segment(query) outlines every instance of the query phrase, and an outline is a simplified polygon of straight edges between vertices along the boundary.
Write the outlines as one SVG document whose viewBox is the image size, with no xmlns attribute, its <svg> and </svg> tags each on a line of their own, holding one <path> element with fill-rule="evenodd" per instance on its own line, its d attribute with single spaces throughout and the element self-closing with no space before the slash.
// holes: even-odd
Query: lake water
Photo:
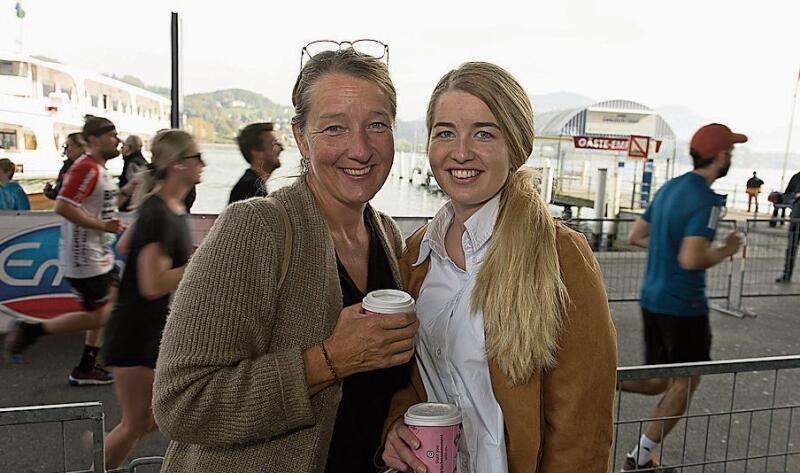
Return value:
<svg viewBox="0 0 800 473">
<path fill-rule="evenodd" d="M 414 186 L 409 181 L 413 167 L 423 165 L 427 158 L 420 154 L 397 152 L 391 173 L 384 186 L 371 202 L 375 207 L 393 216 L 432 216 L 446 200 L 443 194 L 429 191 L 426 187 Z M 201 144 L 201 150 L 207 165 L 192 213 L 220 213 L 227 203 L 230 190 L 248 166 L 235 145 Z M 758 157 L 735 153 L 729 175 L 716 181 L 712 187 L 719 193 L 728 194 L 728 207 L 746 208 L 747 198 L 744 192 L 745 183 L 755 169 L 765 183 L 760 200 L 762 206 L 768 207 L 766 200 L 767 193 L 780 187 L 781 169 L 774 167 L 776 159 L 764 164 Z M 634 174 L 640 183 L 642 168 L 627 161 L 625 168 L 615 168 L 614 160 L 598 159 L 588 159 L 584 170 L 585 178 L 566 182 L 579 191 L 584 190 L 593 192 L 596 184 L 597 168 L 603 167 L 615 170 L 620 174 L 624 193 L 628 193 L 633 184 Z M 270 191 L 290 183 L 299 172 L 300 155 L 296 148 L 288 147 L 281 155 L 282 167 L 277 170 L 266 185 Z M 654 173 L 655 183 L 659 188 L 666 178 L 666 168 L 664 161 L 657 161 Z M 45 181 L 22 181 L 27 192 L 40 192 Z M 567 160 L 566 173 L 581 173 L 582 160 Z M 676 176 L 692 170 L 688 159 L 684 158 L 674 167 Z M 557 165 L 554 160 L 535 158 L 528 161 L 532 166 Z M 786 182 L 797 171 L 790 166 L 787 171 Z M 551 206 L 551 212 L 555 215 L 560 215 L 561 208 Z M 585 209 L 581 216 L 587 217 L 591 216 L 591 209 Z M 110 165 L 121 166 L 121 159 L 115 159 Z"/>
<path fill-rule="evenodd" d="M 393 216 L 433 216 L 445 201 L 443 194 L 430 192 L 424 187 L 412 186 L 408 178 L 415 163 L 424 157 L 408 153 L 396 153 L 394 166 L 392 172 L 381 190 L 371 202 L 374 207 Z M 192 209 L 192 213 L 218 213 L 226 206 L 231 189 L 248 166 L 235 145 L 201 144 L 201 150 L 207 165 L 203 175 L 203 181 L 197 188 L 197 199 Z M 270 191 L 292 182 L 292 176 L 296 176 L 299 172 L 300 155 L 297 149 L 289 147 L 280 156 L 282 166 L 274 172 L 267 184 Z"/>
</svg>

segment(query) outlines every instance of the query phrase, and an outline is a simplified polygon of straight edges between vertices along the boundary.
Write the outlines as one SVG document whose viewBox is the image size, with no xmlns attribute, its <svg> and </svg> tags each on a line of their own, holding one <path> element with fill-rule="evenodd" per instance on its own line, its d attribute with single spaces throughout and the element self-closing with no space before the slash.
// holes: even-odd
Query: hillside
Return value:
<svg viewBox="0 0 800 473">
<path fill-rule="evenodd" d="M 243 126 L 256 121 L 269 121 L 279 123 L 283 126 L 287 126 L 293 114 L 293 109 L 288 106 L 278 104 L 259 94 L 241 89 L 228 89 L 207 93 L 202 93 L 187 95 L 184 100 L 184 112 L 188 124 L 200 139 L 214 141 L 225 141 L 232 140 Z"/>
</svg>

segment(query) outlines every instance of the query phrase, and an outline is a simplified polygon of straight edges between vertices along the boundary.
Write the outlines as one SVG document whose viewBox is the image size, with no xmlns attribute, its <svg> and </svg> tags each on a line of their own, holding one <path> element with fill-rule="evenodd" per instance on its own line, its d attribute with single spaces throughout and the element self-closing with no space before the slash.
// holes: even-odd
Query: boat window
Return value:
<svg viewBox="0 0 800 473">
<path fill-rule="evenodd" d="M 0 148 L 7 150 L 16 151 L 18 150 L 17 139 L 17 135 L 15 131 L 0 131 Z"/>
<path fill-rule="evenodd" d="M 43 95 L 44 97 L 48 97 L 50 93 L 51 93 L 55 92 L 56 88 L 55 89 L 55 84 L 51 82 L 43 82 L 42 86 L 43 88 Z"/>
<path fill-rule="evenodd" d="M 24 62 L 16 61 L 0 60 L 0 75 L 7 76 L 14 76 L 27 77 L 29 64 Z"/>
<path fill-rule="evenodd" d="M 36 150 L 38 147 L 36 136 L 31 132 L 24 132 L 25 150 Z"/>
</svg>

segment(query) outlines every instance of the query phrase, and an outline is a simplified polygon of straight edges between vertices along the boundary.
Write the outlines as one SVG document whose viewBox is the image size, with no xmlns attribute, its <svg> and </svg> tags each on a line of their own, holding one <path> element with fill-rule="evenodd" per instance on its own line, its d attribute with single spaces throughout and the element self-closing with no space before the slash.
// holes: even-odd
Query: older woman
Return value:
<svg viewBox="0 0 800 473">
<path fill-rule="evenodd" d="M 307 170 L 298 182 L 269 196 L 232 204 L 221 215 L 187 267 L 167 321 L 156 369 L 153 406 L 157 424 L 171 439 L 163 471 L 206 472 L 231 471 L 290 472 L 322 472 L 329 461 L 329 471 L 369 471 L 393 391 L 409 382 L 403 365 L 412 356 L 417 325 L 415 313 L 375 316 L 363 315 L 357 302 L 372 289 L 401 287 L 397 258 L 403 244 L 396 223 L 367 204 L 387 179 L 394 153 L 392 128 L 396 109 L 395 91 L 383 62 L 348 49 L 318 53 L 304 66 L 295 84 L 293 133 Z"/>
<path fill-rule="evenodd" d="M 420 326 L 417 347 L 418 358 L 411 385 L 396 395 L 387 424 L 391 425 L 382 459 L 390 466 L 405 471 L 425 472 L 425 466 L 413 455 L 419 441 L 402 422 L 402 413 L 412 404 L 426 400 L 453 404 L 461 408 L 463 429 L 459 446 L 459 472 L 579 472 L 598 473 L 607 471 L 611 440 L 616 358 L 615 336 L 600 270 L 584 237 L 555 222 L 534 188 L 530 174 L 521 170 L 533 147 L 533 111 L 524 89 L 507 71 L 489 63 L 467 63 L 443 76 L 432 95 L 427 115 L 429 161 L 436 180 L 450 199 L 429 224 L 411 237 L 401 263 L 406 286 L 416 298 Z"/>
</svg>

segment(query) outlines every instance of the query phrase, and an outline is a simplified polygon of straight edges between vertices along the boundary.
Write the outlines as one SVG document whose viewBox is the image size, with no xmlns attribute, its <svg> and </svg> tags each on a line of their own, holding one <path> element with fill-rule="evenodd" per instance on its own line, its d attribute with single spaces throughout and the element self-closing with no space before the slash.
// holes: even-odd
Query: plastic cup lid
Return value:
<svg viewBox="0 0 800 473">
<path fill-rule="evenodd" d="M 414 299 L 408 294 L 400 290 L 388 289 L 371 291 L 363 300 L 362 307 L 366 310 L 377 313 L 395 313 L 408 311 L 414 308 Z"/>
<path fill-rule="evenodd" d="M 421 426 L 453 426 L 461 423 L 462 416 L 459 408 L 452 404 L 438 403 L 420 403 L 410 407 L 405 414 L 404 419 L 406 425 Z"/>
</svg>

